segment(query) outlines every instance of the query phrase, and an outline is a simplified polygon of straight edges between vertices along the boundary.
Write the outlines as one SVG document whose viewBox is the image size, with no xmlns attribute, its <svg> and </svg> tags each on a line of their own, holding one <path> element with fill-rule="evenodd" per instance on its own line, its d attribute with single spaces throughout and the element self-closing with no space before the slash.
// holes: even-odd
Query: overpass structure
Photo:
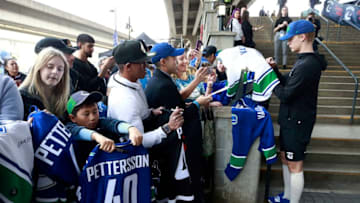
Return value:
<svg viewBox="0 0 360 203">
<path fill-rule="evenodd" d="M 178 39 L 182 38 L 190 41 L 193 43 L 195 42 L 200 31 L 201 18 L 202 19 L 205 11 L 206 5 L 211 4 L 215 5 L 220 1 L 216 0 L 163 0 L 167 11 L 169 23 L 170 34 L 170 38 Z M 256 0 L 233 0 L 231 4 L 232 7 L 239 7 L 245 5 L 250 5 Z"/>
<path fill-rule="evenodd" d="M 0 29 L 10 30 L 24 33 L 70 39 L 72 41 L 76 41 L 76 36 L 81 33 L 88 33 L 95 37 L 97 46 L 107 49 L 112 48 L 113 40 L 113 30 L 100 24 L 88 20 L 31 0 L 0 0 Z M 182 38 L 192 42 L 196 41 L 198 35 L 199 35 L 201 20 L 204 14 L 206 6 L 210 4 L 216 5 L 220 0 L 163 0 L 167 11 L 170 31 L 169 39 L 178 39 Z M 250 5 L 256 0 L 233 0 L 231 4 L 234 7 L 239 7 L 243 5 Z M 118 32 L 119 39 L 128 39 L 127 34 Z"/>
<path fill-rule="evenodd" d="M 37 2 L 30 0 L 0 0 L 0 29 L 10 30 L 25 33 L 49 37 L 66 38 L 75 41 L 78 34 L 83 33 L 87 33 L 95 37 L 97 47 L 98 46 L 107 49 L 113 48 L 113 34 L 114 30 L 99 24 L 62 11 Z M 127 39 L 128 35 L 118 32 L 119 39 Z"/>
</svg>

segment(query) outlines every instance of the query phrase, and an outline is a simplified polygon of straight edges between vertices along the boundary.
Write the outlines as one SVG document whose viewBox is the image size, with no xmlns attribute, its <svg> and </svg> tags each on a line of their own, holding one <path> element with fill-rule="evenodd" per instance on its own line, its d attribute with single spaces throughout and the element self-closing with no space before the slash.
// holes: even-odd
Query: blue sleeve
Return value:
<svg viewBox="0 0 360 203">
<path fill-rule="evenodd" d="M 128 123 L 114 119 L 108 118 L 100 118 L 99 120 L 99 124 L 98 126 L 103 130 L 116 134 L 126 134 L 128 133 L 128 129 L 130 126 Z"/>
<path fill-rule="evenodd" d="M 196 106 L 199 110 L 200 109 L 200 105 L 197 101 L 193 101 L 193 102 Z"/>
<path fill-rule="evenodd" d="M 74 140 L 84 140 L 91 141 L 91 135 L 94 131 L 87 129 L 83 126 L 80 126 L 75 123 L 71 122 L 69 122 L 66 124 L 66 128 L 70 131 L 72 135 Z"/>
<path fill-rule="evenodd" d="M 230 102 L 231 97 L 230 99 L 226 94 L 226 91 L 223 92 L 218 94 L 212 95 L 213 101 L 217 101 L 221 102 L 224 106 L 229 104 Z M 216 91 L 226 86 L 227 81 L 219 81 L 221 82 L 216 82 L 213 84 L 213 88 L 212 92 Z M 207 83 L 204 83 L 204 87 L 206 90 L 207 86 Z"/>
<path fill-rule="evenodd" d="M 128 134 L 129 132 L 129 130 L 128 129 L 133 126 L 131 126 L 131 125 L 125 122 L 122 122 L 117 125 L 118 132 L 124 134 Z"/>
<path fill-rule="evenodd" d="M 76 140 L 91 141 L 92 140 L 91 136 L 94 131 L 92 130 L 86 129 L 88 128 L 83 128 L 83 130 L 82 128 L 76 136 L 74 136 L 74 140 Z"/>
</svg>

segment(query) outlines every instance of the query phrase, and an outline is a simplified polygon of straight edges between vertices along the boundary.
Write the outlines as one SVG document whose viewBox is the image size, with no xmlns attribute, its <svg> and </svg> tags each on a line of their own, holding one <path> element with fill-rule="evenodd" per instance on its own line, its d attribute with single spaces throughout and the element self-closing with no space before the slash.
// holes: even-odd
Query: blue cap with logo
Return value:
<svg viewBox="0 0 360 203">
<path fill-rule="evenodd" d="M 288 28 L 287 26 L 287 31 L 285 35 L 284 36 L 279 38 L 281 40 L 287 40 L 291 38 L 296 35 L 313 32 L 315 32 L 315 30 L 314 26 L 310 21 L 304 20 L 298 20 L 289 24 Z"/>
<path fill-rule="evenodd" d="M 175 48 L 173 47 L 169 44 L 165 42 L 163 43 L 159 43 L 153 46 L 150 52 L 156 52 L 156 54 L 153 58 L 152 56 L 152 63 L 156 63 L 160 61 L 163 58 L 165 58 L 169 56 L 178 56 L 183 54 L 184 52 L 184 48 Z"/>
</svg>

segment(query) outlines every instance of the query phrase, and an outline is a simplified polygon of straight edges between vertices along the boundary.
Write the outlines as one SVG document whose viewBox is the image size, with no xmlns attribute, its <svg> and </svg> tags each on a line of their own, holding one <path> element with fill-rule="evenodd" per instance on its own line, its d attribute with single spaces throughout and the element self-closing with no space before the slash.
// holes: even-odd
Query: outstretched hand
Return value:
<svg viewBox="0 0 360 203">
<path fill-rule="evenodd" d="M 138 146 L 142 144 L 143 136 L 141 132 L 135 127 L 130 127 L 129 130 L 129 138 L 131 141 L 131 142 L 134 146 Z"/>
</svg>

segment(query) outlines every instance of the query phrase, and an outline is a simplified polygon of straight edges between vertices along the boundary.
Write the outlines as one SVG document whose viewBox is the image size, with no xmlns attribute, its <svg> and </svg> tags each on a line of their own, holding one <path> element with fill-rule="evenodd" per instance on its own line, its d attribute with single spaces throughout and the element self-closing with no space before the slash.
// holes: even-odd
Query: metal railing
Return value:
<svg viewBox="0 0 360 203">
<path fill-rule="evenodd" d="M 322 20 L 326 22 L 327 26 L 326 27 L 326 45 L 328 41 L 329 29 L 329 20 L 324 17 L 320 15 L 318 15 Z"/>
<path fill-rule="evenodd" d="M 270 31 L 271 35 L 271 41 L 273 41 L 273 36 L 274 32 L 273 34 L 274 25 L 274 21 L 271 16 L 267 15 L 269 16 L 267 16 L 271 22 L 271 33 Z"/>
<path fill-rule="evenodd" d="M 355 111 L 357 98 L 358 90 L 358 80 L 357 78 L 352 72 L 337 56 L 323 43 L 317 38 L 314 39 L 332 56 L 337 62 L 338 63 L 342 66 L 345 71 L 347 71 L 354 80 L 355 84 L 355 88 L 353 98 L 352 109 L 350 122 L 351 124 L 353 123 Z"/>
<path fill-rule="evenodd" d="M 359 27 L 350 21 L 346 21 L 346 23 L 347 23 L 351 26 L 359 31 L 360 31 L 360 27 Z"/>
</svg>

